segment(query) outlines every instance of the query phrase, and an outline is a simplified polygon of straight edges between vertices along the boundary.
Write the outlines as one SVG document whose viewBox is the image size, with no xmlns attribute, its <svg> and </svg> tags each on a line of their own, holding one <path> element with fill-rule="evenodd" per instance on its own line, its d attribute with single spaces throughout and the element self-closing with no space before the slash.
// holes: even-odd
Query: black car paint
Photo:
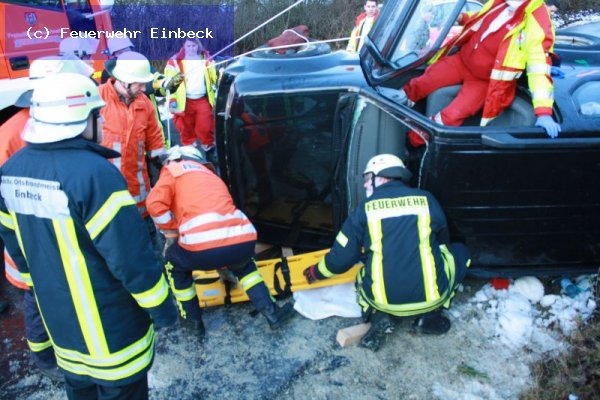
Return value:
<svg viewBox="0 0 600 400">
<path fill-rule="evenodd" d="M 260 240 L 293 247 L 298 251 L 329 247 L 346 216 L 364 196 L 360 174 L 367 158 L 385 150 L 397 152 L 408 164 L 414 175 L 414 184 L 430 191 L 439 199 L 447 214 L 453 239 L 466 242 L 473 253 L 472 275 L 501 276 L 575 274 L 597 271 L 600 260 L 600 116 L 581 115 L 581 103 L 587 101 L 600 83 L 599 51 L 589 34 L 567 31 L 557 37 L 585 35 L 591 45 L 574 47 L 567 44 L 568 38 L 556 45 L 556 51 L 562 58 L 563 79 L 555 79 L 555 113 L 563 131 L 558 139 L 549 139 L 541 128 L 526 126 L 468 126 L 453 128 L 437 125 L 423 115 L 424 105 L 411 109 L 400 104 L 394 97 L 394 89 L 423 69 L 414 62 L 394 73 L 386 66 L 390 80 L 380 83 L 383 87 L 370 87 L 365 81 L 357 58 L 341 52 L 292 59 L 251 57 L 241 59 L 226 69 L 219 87 L 216 110 L 218 147 L 222 174 L 239 206 L 248 213 L 258 229 Z M 330 158 L 329 184 L 321 192 L 302 188 L 288 209 L 277 206 L 282 215 L 263 218 L 254 205 L 249 205 L 244 161 L 248 164 L 240 129 L 234 122 L 241 112 L 244 101 L 262 98 L 283 99 L 301 93 L 317 93 L 316 97 L 338 97 L 338 104 L 328 103 L 332 126 L 323 138 Z M 433 139 L 425 152 L 404 147 L 396 137 L 415 127 L 428 132 Z M 285 121 L 285 112 L 262 127 L 275 127 L 284 133 L 294 124 L 310 124 L 313 117 L 295 114 L 293 121 Z M 326 223 L 319 226 L 302 220 L 309 210 L 325 204 Z M 373 43 L 367 39 L 366 49 L 361 53 L 362 65 L 383 66 L 380 59 L 372 59 Z M 292 166 L 292 154 L 279 154 Z M 294 180 L 292 185 L 303 184 L 307 179 Z M 263 173 L 274 174 L 280 173 L 268 168 Z M 308 151 L 299 144 L 294 150 Z M 392 43 L 379 37 L 380 43 Z"/>
</svg>

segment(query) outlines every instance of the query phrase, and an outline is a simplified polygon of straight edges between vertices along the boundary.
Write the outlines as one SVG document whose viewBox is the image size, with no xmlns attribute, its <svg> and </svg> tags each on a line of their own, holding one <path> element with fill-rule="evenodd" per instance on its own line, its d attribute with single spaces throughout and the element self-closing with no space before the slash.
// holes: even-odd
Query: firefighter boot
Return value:
<svg viewBox="0 0 600 400">
<path fill-rule="evenodd" d="M 271 329 L 274 330 L 278 329 L 282 326 L 289 320 L 294 316 L 293 304 L 289 303 L 286 304 L 281 307 L 277 306 L 274 302 L 268 306 L 260 311 L 264 316 L 267 320 Z"/>
<path fill-rule="evenodd" d="M 203 341 L 205 334 L 205 328 L 202 319 L 184 319 L 183 325 L 187 330 L 195 336 L 198 341 Z"/>
<path fill-rule="evenodd" d="M 382 312 L 375 312 L 371 318 L 371 326 L 369 330 L 361 340 L 360 346 L 371 350 L 374 352 L 378 351 L 386 338 L 386 335 L 392 333 L 395 327 L 393 322 L 389 314 Z"/>
<path fill-rule="evenodd" d="M 425 334 L 439 335 L 444 334 L 450 329 L 451 325 L 450 320 L 442 314 L 441 310 L 436 310 L 436 311 L 426 314 L 414 320 L 413 325 L 414 330 L 418 333 Z"/>
</svg>

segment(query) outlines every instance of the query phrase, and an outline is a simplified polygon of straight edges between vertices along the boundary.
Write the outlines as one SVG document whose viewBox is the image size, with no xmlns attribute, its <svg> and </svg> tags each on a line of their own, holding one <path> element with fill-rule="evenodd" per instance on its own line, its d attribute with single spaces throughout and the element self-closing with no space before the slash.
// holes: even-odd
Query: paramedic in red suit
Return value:
<svg viewBox="0 0 600 400">
<path fill-rule="evenodd" d="M 515 96 L 518 77 L 526 71 L 535 114 L 537 118 L 536 125 L 544 128 L 550 137 L 557 137 L 561 127 L 552 119 L 553 91 L 553 82 L 550 76 L 551 61 L 550 56 L 554 42 L 554 33 L 548 10 L 543 0 L 490 0 L 478 12 L 460 14 L 458 21 L 464 27 L 460 34 L 441 48 L 423 75 L 412 80 L 403 88 L 410 102 L 417 102 L 440 88 L 458 84 L 463 84 L 455 99 L 432 119 L 440 124 L 459 127 L 466 119 L 483 109 L 481 125 L 485 126 L 511 104 Z M 414 147 L 425 143 L 413 132 L 409 132 L 409 140 Z M 447 53 L 454 47 L 460 47 L 459 51 L 448 57 Z"/>
</svg>

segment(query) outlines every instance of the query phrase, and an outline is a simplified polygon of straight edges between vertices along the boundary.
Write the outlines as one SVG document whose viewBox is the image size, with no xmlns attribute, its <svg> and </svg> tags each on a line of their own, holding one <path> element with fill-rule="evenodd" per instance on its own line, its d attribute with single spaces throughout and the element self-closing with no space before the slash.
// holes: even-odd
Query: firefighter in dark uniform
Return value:
<svg viewBox="0 0 600 400">
<path fill-rule="evenodd" d="M 12 156 L 1 168 L 0 233 L 21 274 L 35 292 L 40 313 L 48 331 L 59 367 L 65 376 L 65 387 L 68 399 L 148 399 L 147 371 L 151 368 L 154 356 L 155 328 L 175 324 L 177 316 L 160 263 L 154 255 L 147 230 L 120 172 L 108 162 L 107 157 L 119 157 L 118 153 L 98 145 L 103 128 L 98 109 L 104 106 L 95 83 L 87 77 L 70 73 L 61 73 L 45 78 L 37 83 L 32 95 L 29 121 L 23 135 L 27 146 Z"/>
<path fill-rule="evenodd" d="M 418 316 L 413 325 L 417 332 L 431 334 L 442 334 L 450 330 L 450 321 L 440 311 L 448 306 L 457 286 L 465 276 L 469 261 L 468 249 L 462 244 L 450 244 L 446 218 L 437 200 L 427 191 L 406 186 L 412 175 L 397 156 L 389 154 L 379 154 L 369 161 L 364 172 L 364 186 L 367 192 L 367 199 L 359 204 L 343 225 L 330 252 L 317 264 L 305 269 L 304 274 L 309 283 L 343 273 L 361 260 L 365 263 L 358 273 L 356 284 L 359 303 L 363 311 L 363 319 L 372 323 L 370 330 L 362 339 L 361 346 L 377 351 L 385 337 L 384 333 L 391 333 L 394 327 L 390 315 L 399 317 Z"/>
</svg>

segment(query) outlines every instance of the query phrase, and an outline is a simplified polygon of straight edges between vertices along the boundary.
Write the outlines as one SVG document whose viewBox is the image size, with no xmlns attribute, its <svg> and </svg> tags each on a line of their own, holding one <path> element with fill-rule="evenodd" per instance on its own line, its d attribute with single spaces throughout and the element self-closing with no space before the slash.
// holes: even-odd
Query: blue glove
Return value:
<svg viewBox="0 0 600 400">
<path fill-rule="evenodd" d="M 565 75 L 565 73 L 558 67 L 552 66 L 551 69 L 551 76 L 556 78 L 559 79 L 564 79 Z"/>
<path fill-rule="evenodd" d="M 536 126 L 544 128 L 547 134 L 552 138 L 557 138 L 561 130 L 560 125 L 554 121 L 552 117 L 547 115 L 542 115 L 537 118 L 535 125 Z"/>
</svg>

